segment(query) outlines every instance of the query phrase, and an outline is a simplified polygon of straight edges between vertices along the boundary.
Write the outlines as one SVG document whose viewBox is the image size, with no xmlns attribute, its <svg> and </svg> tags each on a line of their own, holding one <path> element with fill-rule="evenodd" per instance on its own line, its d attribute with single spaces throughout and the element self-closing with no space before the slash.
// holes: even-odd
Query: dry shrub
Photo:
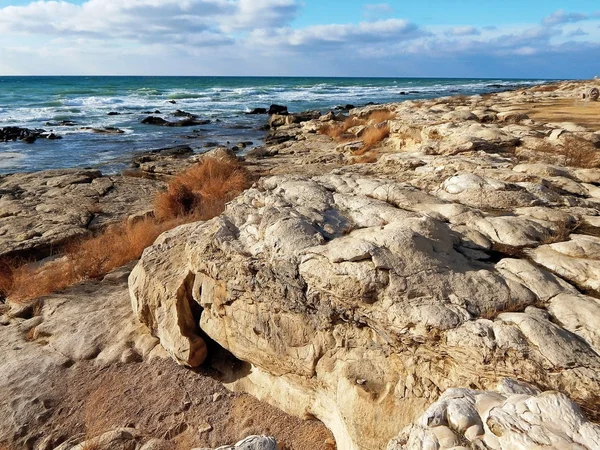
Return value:
<svg viewBox="0 0 600 450">
<path fill-rule="evenodd" d="M 396 116 L 396 114 L 386 109 L 379 109 L 381 110 L 376 110 L 371 113 L 368 117 L 368 121 L 373 121 L 377 124 L 390 120 L 394 119 Z"/>
<path fill-rule="evenodd" d="M 565 156 L 565 163 L 569 166 L 585 168 L 594 168 L 599 166 L 598 155 L 598 151 L 592 143 L 586 140 L 568 137 L 565 142 L 561 153 Z"/>
<path fill-rule="evenodd" d="M 554 145 L 546 143 L 535 148 L 536 152 L 562 158 L 562 163 L 567 166 L 585 168 L 595 168 L 600 167 L 600 162 L 598 150 L 593 143 L 584 139 L 573 136 L 569 136 L 559 145 Z"/>
<path fill-rule="evenodd" d="M 156 218 L 160 220 L 190 216 L 196 219 L 207 219 L 219 214 L 224 210 L 226 204 L 248 187 L 250 179 L 248 172 L 237 162 L 208 158 L 201 163 L 181 173 L 172 180 L 166 192 L 160 194 L 156 197 L 154 208 Z"/>
<path fill-rule="evenodd" d="M 5 297 L 10 296 L 11 300 L 25 302 L 66 288 L 82 280 L 99 278 L 112 270 L 140 257 L 144 249 L 151 245 L 161 233 L 178 225 L 195 220 L 207 220 L 221 213 L 228 202 L 248 187 L 250 178 L 247 171 L 236 162 L 207 159 L 201 163 L 187 170 L 176 177 L 169 185 L 167 191 L 158 195 L 155 201 L 155 216 L 137 220 L 126 220 L 121 223 L 109 226 L 96 236 L 80 239 L 66 246 L 62 257 L 38 266 L 33 264 L 19 264 L 9 261 L 0 262 L 0 292 Z"/>
<path fill-rule="evenodd" d="M 363 148 L 355 153 L 356 154 L 360 155 L 371 149 L 388 137 L 390 133 L 390 128 L 387 124 L 382 126 L 376 127 L 370 127 L 364 131 L 363 135 L 360 137 L 363 142 Z"/>
<path fill-rule="evenodd" d="M 355 139 L 357 137 L 346 132 L 353 127 L 362 125 L 366 127 L 359 138 L 363 141 L 363 147 L 353 154 L 358 155 L 363 155 L 390 135 L 390 127 L 386 122 L 396 117 L 396 114 L 386 109 L 374 110 L 364 119 L 353 116 L 347 118 L 344 122 L 331 125 L 330 124 L 322 126 L 319 132 L 332 138 L 338 142 L 342 142 Z M 373 125 L 366 125 L 369 123 Z"/>
<path fill-rule="evenodd" d="M 348 136 L 347 131 L 352 128 L 356 126 L 366 125 L 366 120 L 354 116 L 350 116 L 340 123 L 328 124 L 322 126 L 319 130 L 320 134 L 326 135 L 339 142 L 346 140 L 350 137 L 355 138 L 357 137 L 353 135 Z"/>
<path fill-rule="evenodd" d="M 539 86 L 536 86 L 530 89 L 533 92 L 552 92 L 556 91 L 559 87 L 558 85 L 543 85 Z"/>
</svg>

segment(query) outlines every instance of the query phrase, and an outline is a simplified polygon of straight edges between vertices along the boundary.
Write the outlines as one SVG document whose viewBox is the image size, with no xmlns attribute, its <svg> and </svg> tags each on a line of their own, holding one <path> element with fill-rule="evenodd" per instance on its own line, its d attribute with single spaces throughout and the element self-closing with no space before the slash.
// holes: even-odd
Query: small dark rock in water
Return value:
<svg viewBox="0 0 600 450">
<path fill-rule="evenodd" d="M 209 142 L 211 141 L 204 143 L 203 147 L 208 148 L 213 147 L 217 147 L 219 144 L 216 142 Z"/>
<path fill-rule="evenodd" d="M 177 122 L 168 122 L 167 121 L 166 126 L 171 127 L 183 127 L 210 124 L 210 120 L 198 120 L 194 118 L 188 118 Z"/>
<path fill-rule="evenodd" d="M 200 120 L 193 118 L 187 118 L 177 122 L 170 122 L 162 118 L 153 116 L 149 116 L 142 120 L 141 124 L 146 124 L 159 126 L 176 127 L 185 127 L 190 126 L 205 125 L 210 123 L 210 120 Z"/>
<path fill-rule="evenodd" d="M 34 143 L 38 138 L 51 139 L 49 140 L 61 139 L 61 137 L 41 129 L 31 129 L 16 127 L 5 127 L 0 129 L 0 142 L 16 141 L 19 140 L 28 143 Z"/>
<path fill-rule="evenodd" d="M 339 111 L 348 111 L 355 108 L 355 106 L 351 104 L 347 104 L 342 106 L 341 105 L 337 106 L 334 107 L 334 110 Z"/>
<path fill-rule="evenodd" d="M 156 110 L 154 111 L 147 111 L 141 112 L 144 114 L 161 114 L 161 111 L 160 110 Z"/>
<path fill-rule="evenodd" d="M 162 118 L 153 116 L 150 116 L 142 120 L 141 124 L 157 125 L 159 126 L 168 124 L 169 122 Z"/>
<path fill-rule="evenodd" d="M 404 91 L 402 91 L 398 94 L 401 95 L 408 95 L 408 93 Z"/>
<path fill-rule="evenodd" d="M 168 103 L 174 104 L 178 103 L 174 100 L 169 100 Z"/>
<path fill-rule="evenodd" d="M 40 137 L 50 140 L 57 140 L 62 139 L 62 136 L 57 135 L 53 133 L 47 133 L 39 135 L 42 136 Z"/>
<path fill-rule="evenodd" d="M 284 115 L 288 114 L 288 110 L 287 106 L 272 104 L 269 109 L 268 112 L 269 115 L 277 114 Z"/>
<path fill-rule="evenodd" d="M 185 117 L 190 118 L 192 119 L 198 117 L 195 115 L 178 109 L 175 113 L 171 114 L 175 117 Z"/>
<path fill-rule="evenodd" d="M 121 115 L 121 113 L 120 112 L 116 112 L 112 111 L 110 112 L 106 115 L 111 116 Z"/>
<path fill-rule="evenodd" d="M 54 122 L 46 122 L 46 126 L 76 126 L 77 124 L 78 123 L 70 120 L 62 120 L 64 121 Z"/>
<path fill-rule="evenodd" d="M 249 115 L 266 114 L 268 112 L 266 108 L 255 108 L 252 111 L 245 113 Z"/>
<path fill-rule="evenodd" d="M 122 134 L 125 132 L 124 131 L 118 128 L 114 127 L 105 127 L 103 128 L 92 128 L 91 131 L 98 134 Z"/>
<path fill-rule="evenodd" d="M 364 106 L 368 106 L 377 105 L 377 103 L 373 102 L 369 102 Z"/>
</svg>

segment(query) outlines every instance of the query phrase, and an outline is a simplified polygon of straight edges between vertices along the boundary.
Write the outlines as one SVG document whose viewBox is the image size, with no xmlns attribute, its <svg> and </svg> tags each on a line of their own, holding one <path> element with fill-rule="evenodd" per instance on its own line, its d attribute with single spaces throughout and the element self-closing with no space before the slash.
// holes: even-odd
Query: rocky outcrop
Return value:
<svg viewBox="0 0 600 450">
<path fill-rule="evenodd" d="M 150 210 L 154 194 L 162 187 L 162 183 L 148 179 L 117 176 L 103 176 L 98 170 L 51 170 L 27 174 L 23 173 L 8 175 L 0 177 L 0 256 L 15 255 L 31 252 L 42 255 L 51 253 L 51 249 L 109 223 L 119 221 L 131 215 L 142 214 Z"/>
<path fill-rule="evenodd" d="M 198 329 L 253 368 L 231 385 L 298 415 L 316 415 L 334 432 L 339 449 L 380 449 L 448 389 L 459 386 L 490 390 L 505 376 L 520 376 L 545 389 L 559 389 L 590 409 L 598 400 L 600 357 L 596 351 L 598 336 L 593 318 L 583 314 L 569 317 L 560 295 L 574 297 L 594 309 L 599 301 L 585 296 L 555 276 L 523 260 L 506 258 L 494 264 L 489 240 L 472 219 L 474 211 L 399 182 L 353 174 L 332 174 L 314 178 L 276 177 L 265 179 L 230 205 L 224 215 L 208 222 L 185 226 L 163 235 L 154 247 L 148 249 L 129 279 L 134 311 L 179 363 L 195 367 L 203 361 L 206 350 Z"/>
<path fill-rule="evenodd" d="M 34 143 L 39 138 L 54 140 L 60 139 L 62 137 L 51 132 L 48 132 L 42 129 L 30 129 L 18 127 L 4 127 L 0 129 L 0 142 L 18 141 L 17 140 L 27 143 Z"/>
<path fill-rule="evenodd" d="M 229 206 L 223 215 L 208 222 L 188 225 L 165 234 L 144 255 L 129 279 L 134 310 L 175 360 L 190 367 L 201 363 L 215 341 L 249 366 L 228 375 L 229 388 L 250 393 L 300 417 L 318 417 L 334 432 L 339 449 L 532 448 L 536 445 L 589 449 L 597 447 L 597 427 L 584 418 L 598 420 L 600 365 L 598 248 L 600 224 L 600 178 L 597 131 L 579 123 L 539 120 L 539 105 L 554 99 L 572 99 L 582 83 L 560 83 L 548 91 L 535 89 L 480 96 L 413 101 L 354 109 L 349 113 L 366 119 L 383 108 L 392 112 L 389 137 L 369 149 L 370 164 L 361 164 L 364 128 L 354 127 L 347 132 L 357 140 L 338 143 L 318 132 L 325 126 L 339 125 L 343 117 L 308 115 L 297 121 L 290 115 L 272 115 L 266 145 L 244 156 L 248 168 L 264 178 Z"/>
</svg>

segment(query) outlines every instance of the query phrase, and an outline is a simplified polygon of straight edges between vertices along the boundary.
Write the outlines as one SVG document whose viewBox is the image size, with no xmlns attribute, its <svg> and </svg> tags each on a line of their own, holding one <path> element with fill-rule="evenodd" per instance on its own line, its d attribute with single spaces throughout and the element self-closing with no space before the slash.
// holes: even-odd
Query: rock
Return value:
<svg viewBox="0 0 600 450">
<path fill-rule="evenodd" d="M 145 151 L 142 155 L 134 157 L 133 161 L 135 165 L 139 165 L 146 162 L 159 160 L 165 158 L 185 158 L 193 155 L 194 151 L 190 146 L 186 145 L 178 145 L 178 146 L 155 149 L 147 151 Z"/>
<path fill-rule="evenodd" d="M 525 114 L 517 112 L 509 111 L 504 111 L 506 112 L 501 112 L 497 114 L 498 120 L 502 122 L 516 124 L 528 119 L 530 118 Z"/>
<path fill-rule="evenodd" d="M 589 236 L 572 234 L 568 241 L 555 243 L 542 246 L 530 251 L 529 253 L 533 260 L 537 263 L 575 284 L 584 288 L 600 292 L 600 238 Z"/>
<path fill-rule="evenodd" d="M 104 281 L 93 284 L 75 286 L 59 294 L 46 296 L 35 318 L 23 320 L 18 318 L 0 328 L 3 355 L 9 362 L 0 365 L 0 436 L 4 440 L 9 438 L 19 444 L 39 438 L 40 428 L 56 410 L 60 402 L 61 391 L 57 390 L 57 379 L 63 379 L 69 375 L 68 369 L 75 364 L 92 361 L 99 370 L 122 360 L 122 355 L 133 352 L 146 358 L 158 344 L 157 340 L 149 341 L 145 328 L 131 317 L 129 299 L 126 280 L 114 281 L 109 277 Z M 24 444 L 14 448 L 26 448 Z M 116 445 L 107 448 L 122 448 Z"/>
<path fill-rule="evenodd" d="M 39 138 L 43 138 L 52 140 L 61 139 L 61 137 L 41 129 L 30 129 L 18 127 L 4 127 L 0 129 L 0 142 L 6 142 L 19 140 L 25 143 L 32 144 Z"/>
<path fill-rule="evenodd" d="M 305 111 L 300 113 L 288 114 L 272 114 L 269 120 L 269 128 L 277 128 L 286 125 L 294 124 L 298 124 L 312 120 L 319 119 L 321 116 L 321 111 Z"/>
<path fill-rule="evenodd" d="M 334 433 L 339 449 L 384 449 L 388 441 L 449 389 L 470 384 L 478 390 L 491 390 L 509 372 L 534 384 L 560 390 L 588 408 L 595 408 L 595 394 L 600 388 L 600 358 L 595 350 L 598 340 L 594 319 L 566 314 L 563 301 L 549 307 L 557 293 L 578 294 L 557 278 L 532 266 L 487 263 L 464 255 L 456 249 L 469 238 L 446 222 L 469 213 L 468 207 L 457 207 L 405 183 L 358 174 L 344 173 L 314 177 L 280 176 L 263 179 L 230 204 L 222 216 L 206 222 L 184 226 L 163 235 L 154 246 L 147 250 L 129 278 L 133 309 L 175 360 L 191 367 L 203 362 L 207 348 L 198 330 L 250 365 L 248 370 L 233 377 L 229 387 L 252 394 L 298 416 L 311 415 L 323 421 Z M 460 443 L 463 435 L 475 441 L 488 433 L 480 416 L 472 412 L 472 396 L 446 406 L 437 423 L 448 428 L 426 433 L 430 442 Z M 595 312 L 595 305 L 584 298 L 585 311 Z M 552 310 L 565 319 L 565 325 L 554 320 Z M 465 219 L 462 225 L 471 228 L 477 221 Z M 493 396 L 486 396 L 486 404 L 496 404 Z M 488 233 L 490 241 L 503 233 Z M 496 217 L 484 217 L 493 224 Z"/>
<path fill-rule="evenodd" d="M 248 112 L 245 114 L 252 115 L 267 114 L 268 112 L 266 108 L 255 108 L 249 112 Z"/>
<path fill-rule="evenodd" d="M 93 128 L 90 130 L 94 133 L 99 134 L 122 134 L 125 132 L 124 131 L 118 128 L 114 127 L 106 127 L 102 128 Z"/>
<path fill-rule="evenodd" d="M 197 116 L 188 112 L 181 110 L 177 109 L 176 112 L 175 112 L 171 114 L 175 117 L 184 117 L 192 119 L 196 118 Z"/>
<path fill-rule="evenodd" d="M 270 115 L 277 114 L 281 115 L 285 115 L 289 112 L 287 106 L 277 105 L 278 104 L 273 104 L 269 107 L 268 114 Z"/>
<path fill-rule="evenodd" d="M 109 116 L 113 116 L 120 115 L 122 114 L 119 112 L 112 111 L 106 114 Z"/>
<path fill-rule="evenodd" d="M 143 124 L 147 124 L 152 125 L 163 126 L 167 124 L 168 123 L 166 120 L 159 117 L 152 116 L 148 116 L 150 117 L 147 117 L 140 122 Z"/>
<path fill-rule="evenodd" d="M 251 436 L 242 440 L 235 444 L 234 449 L 239 450 L 278 450 L 278 447 L 276 439 L 272 437 L 262 436 Z"/>
<path fill-rule="evenodd" d="M 91 448 L 99 450 L 131 450 L 137 448 L 137 442 L 141 439 L 141 435 L 139 431 L 131 428 L 122 428 L 107 432 L 95 438 L 85 441 L 80 444 L 73 446 L 67 444 L 67 446 L 61 445 L 54 450 L 85 450 Z"/>
<path fill-rule="evenodd" d="M 147 210 L 153 199 L 154 194 L 162 187 L 162 183 L 146 179 L 115 176 L 103 176 L 99 171 L 91 170 L 68 169 L 44 171 L 26 174 L 14 174 L 0 177 L 0 256 L 22 256 L 35 255 L 42 257 L 49 255 L 52 250 L 73 239 L 87 234 L 91 230 L 121 220 L 131 214 Z M 99 210 L 103 211 L 99 214 L 92 212 Z"/>
<path fill-rule="evenodd" d="M 467 389 L 449 389 L 417 420 L 388 445 L 387 450 L 414 450 L 462 448 L 457 446 L 460 442 L 468 443 L 469 448 L 486 448 L 502 450 L 512 450 L 518 448 L 575 448 L 583 450 L 597 448 L 600 443 L 600 426 L 589 422 L 580 409 L 563 394 L 556 392 L 533 393 L 486 391 L 479 391 Z"/>
<path fill-rule="evenodd" d="M 158 126 L 177 127 L 184 127 L 210 124 L 210 120 L 200 120 L 195 118 L 195 116 L 189 117 L 180 121 L 174 122 L 170 122 L 162 118 L 153 116 L 150 116 L 142 120 L 141 124 L 146 124 Z"/>
</svg>

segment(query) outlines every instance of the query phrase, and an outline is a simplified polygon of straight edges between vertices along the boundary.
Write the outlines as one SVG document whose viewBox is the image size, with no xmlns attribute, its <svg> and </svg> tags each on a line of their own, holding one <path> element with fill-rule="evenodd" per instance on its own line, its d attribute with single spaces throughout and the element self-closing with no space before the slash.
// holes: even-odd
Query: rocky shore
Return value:
<svg viewBox="0 0 600 450">
<path fill-rule="evenodd" d="M 581 97 L 595 82 L 565 82 L 485 96 L 443 98 L 355 108 L 349 111 L 362 125 L 342 127 L 346 119 L 340 112 L 271 113 L 266 144 L 242 157 L 257 181 L 214 219 L 185 225 L 162 234 L 135 265 L 51 295 L 26 308 L 7 299 L 0 307 L 0 343 L 5 362 L 0 367 L 0 441 L 19 449 L 114 449 L 205 448 L 342 450 L 600 448 L 600 145 L 600 104 Z M 186 148 L 150 152 L 135 161 L 135 171 L 109 177 L 88 169 L 11 175 L 0 178 L 0 252 L 5 256 L 48 257 L 54 248 L 115 221 L 150 214 L 153 195 L 163 189 L 168 178 L 199 159 Z M 385 130 L 382 141 L 367 146 L 368 129 Z M 383 109 L 392 117 L 380 122 L 371 118 Z M 323 132 L 342 128 L 335 139 Z"/>
</svg>

